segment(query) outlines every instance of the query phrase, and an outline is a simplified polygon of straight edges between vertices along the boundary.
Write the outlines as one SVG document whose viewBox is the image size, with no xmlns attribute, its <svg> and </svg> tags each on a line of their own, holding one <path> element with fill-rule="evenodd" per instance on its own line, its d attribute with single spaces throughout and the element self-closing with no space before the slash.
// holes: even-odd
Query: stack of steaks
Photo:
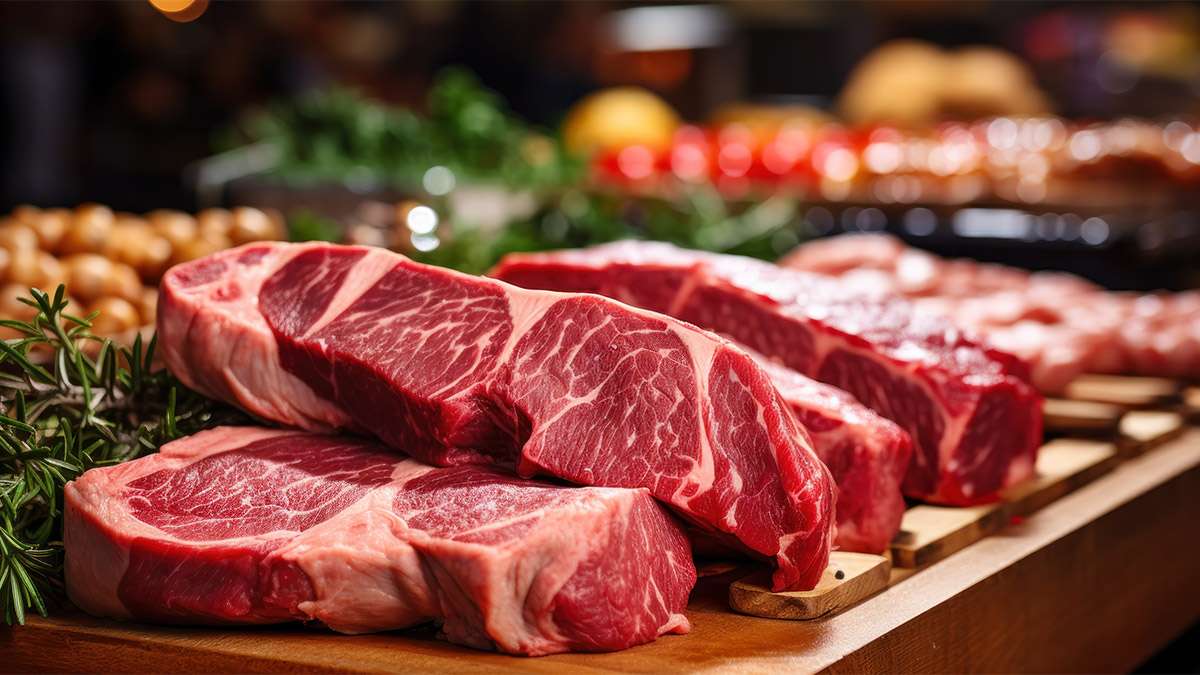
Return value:
<svg viewBox="0 0 1200 675">
<path fill-rule="evenodd" d="M 902 485 L 905 495 L 932 502 L 962 506 L 992 500 L 1000 490 L 1031 475 L 1041 436 L 1041 397 L 1030 384 L 1028 368 L 1017 358 L 975 340 L 944 319 L 914 312 L 910 303 L 897 297 L 856 292 L 831 279 L 740 257 L 696 252 L 652 242 L 621 242 L 582 250 L 508 256 L 492 273 L 497 277 L 524 287 L 601 294 L 676 317 L 739 340 L 789 370 L 846 391 L 864 405 L 904 428 L 913 440 L 913 456 Z"/>
<path fill-rule="evenodd" d="M 219 428 L 168 444 L 155 456 L 89 472 L 67 488 L 67 588 L 76 604 L 97 615 L 146 621 L 219 624 L 319 621 L 343 633 L 395 629 L 433 621 L 451 642 L 521 654 L 620 649 L 689 629 L 684 610 L 695 576 L 689 539 L 772 564 L 775 590 L 812 589 L 826 566 L 831 548 L 881 552 L 898 528 L 903 494 L 952 503 L 982 502 L 1029 473 L 1040 427 L 1037 402 L 1016 360 L 972 344 L 945 326 L 917 325 L 897 303 L 852 299 L 842 309 L 815 302 L 803 279 L 763 264 L 642 244 L 512 259 L 495 272 L 516 285 L 418 264 L 385 250 L 318 244 L 262 243 L 229 250 L 174 268 L 163 278 L 158 319 L 159 344 L 168 368 L 190 387 L 289 429 Z"/>
</svg>

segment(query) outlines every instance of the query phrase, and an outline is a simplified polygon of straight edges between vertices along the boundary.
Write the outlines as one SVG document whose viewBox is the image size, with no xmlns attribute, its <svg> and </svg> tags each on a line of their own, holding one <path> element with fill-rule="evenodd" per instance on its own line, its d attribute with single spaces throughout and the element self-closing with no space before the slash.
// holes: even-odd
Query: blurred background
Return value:
<svg viewBox="0 0 1200 675">
<path fill-rule="evenodd" d="M 573 246 L 633 235 L 774 259 L 806 239 L 843 232 L 887 232 L 939 254 L 1076 272 L 1116 290 L 1185 289 L 1198 284 L 1200 153 L 1200 7 L 1175 3 L 942 2 L 927 1 L 646 3 L 638 2 L 209 2 L 202 0 L 142 0 L 118 3 L 0 2 L 0 205 L 11 223 L 30 225 L 48 255 L 100 253 L 134 267 L 148 286 L 166 265 L 259 236 L 338 240 L 388 246 L 427 261 L 479 273 L 506 251 Z"/>
<path fill-rule="evenodd" d="M 179 178 L 184 167 L 212 152 L 221 132 L 254 107 L 338 85 L 350 86 L 377 101 L 420 108 L 439 70 L 452 64 L 468 68 L 521 118 L 552 129 L 585 94 L 607 86 L 635 83 L 665 96 L 685 120 L 702 121 L 732 102 L 804 104 L 832 112 L 855 67 L 883 43 L 898 38 L 919 39 L 945 49 L 982 46 L 999 48 L 1032 77 L 1041 97 L 1025 106 L 1030 112 L 1054 112 L 1072 119 L 1103 120 L 1129 115 L 1153 117 L 1196 113 L 1200 78 L 1200 10 L 1190 4 L 1154 4 L 890 1 L 886 2 L 731 2 L 700 6 L 638 3 L 438 1 L 399 3 L 217 2 L 182 23 L 170 20 L 148 3 L 8 2 L 1 4 L 3 127 L 3 205 L 31 202 L 62 205 L 102 199 L 121 209 L 194 208 L 196 199 Z M 967 79 L 980 87 L 1004 85 L 982 79 L 1011 77 L 1004 64 L 983 58 Z M 933 101 L 891 101 L 897 113 L 910 122 L 937 121 L 916 108 L 935 106 Z M 876 68 L 904 70 L 903 61 L 929 60 L 926 53 L 898 53 Z M 922 92 L 878 89 L 858 98 L 918 98 Z M 938 113 L 961 117 L 990 112 L 981 101 Z M 857 107 L 886 108 L 886 102 L 860 101 Z"/>
</svg>

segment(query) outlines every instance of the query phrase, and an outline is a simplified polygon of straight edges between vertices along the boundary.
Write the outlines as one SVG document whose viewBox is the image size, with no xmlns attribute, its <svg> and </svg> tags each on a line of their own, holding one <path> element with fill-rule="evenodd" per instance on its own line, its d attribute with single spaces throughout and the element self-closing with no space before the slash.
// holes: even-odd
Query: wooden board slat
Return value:
<svg viewBox="0 0 1200 675">
<path fill-rule="evenodd" d="M 1182 414 L 1170 411 L 1131 411 L 1122 418 L 1120 426 L 1121 440 L 1127 453 L 1136 455 L 1147 451 L 1177 437 L 1186 430 L 1186 423 Z"/>
<path fill-rule="evenodd" d="M 1025 516 L 1094 480 L 1114 468 L 1120 460 L 1117 445 L 1111 442 L 1074 439 L 1059 439 L 1046 444 L 1040 449 L 1034 477 L 1010 488 L 1002 495 L 1010 516 Z"/>
<path fill-rule="evenodd" d="M 1164 378 L 1104 375 L 1084 375 L 1076 379 L 1067 387 L 1066 398 L 1077 400 L 1092 401 L 1115 404 L 1131 408 L 1143 408 L 1174 404 L 1180 400 L 1182 385 L 1177 381 Z"/>
<path fill-rule="evenodd" d="M 834 551 L 830 557 L 830 564 L 813 590 L 797 592 L 771 592 L 769 571 L 761 571 L 730 584 L 729 605 L 741 613 L 768 618 L 796 620 L 814 620 L 842 611 L 884 590 L 889 583 L 891 563 L 888 557 L 861 553 Z"/>
<path fill-rule="evenodd" d="M 1200 519 L 1196 518 L 1196 495 L 1200 493 L 1200 429 L 1149 453 L 1126 462 L 1108 474 L 1049 505 L 1014 526 L 920 572 L 911 574 L 881 593 L 841 613 L 818 621 L 772 621 L 728 611 L 728 581 L 711 576 L 700 581 L 688 609 L 692 632 L 614 654 L 572 654 L 526 659 L 475 651 L 443 643 L 414 631 L 362 636 L 341 636 L 296 626 L 255 629 L 212 629 L 126 625 L 70 614 L 31 619 L 28 626 L 0 630 L 0 671 L 291 671 L 352 670 L 368 672 L 629 672 L 732 671 L 740 672 L 1091 671 L 1130 670 L 1200 616 Z"/>
<path fill-rule="evenodd" d="M 1120 419 L 1124 412 L 1122 407 L 1110 403 L 1065 399 L 1049 398 L 1044 401 L 1044 425 L 1047 433 L 1072 434 L 1085 434 L 1089 436 L 1108 436 L 1116 433 Z"/>
<path fill-rule="evenodd" d="M 1200 617 L 1200 519 L 1196 518 L 1196 495 L 1200 492 L 1200 444 L 1189 457 L 1183 449 L 1188 442 L 1200 443 L 1200 431 L 1193 431 L 1180 440 L 1117 466 L 1112 472 L 1049 505 L 1023 521 L 907 579 L 826 623 L 828 644 L 846 651 L 835 663 L 818 665 L 829 672 L 1116 672 L 1132 670 Z M 851 633 L 862 622 L 884 623 L 866 647 L 856 648 Z M 1161 476 L 1157 470 L 1186 465 L 1191 467 L 1151 489 Z M 927 609 L 917 616 L 903 609 L 915 604 Z M 804 670 L 808 664 L 797 656 L 790 666 Z"/>
<path fill-rule="evenodd" d="M 929 505 L 919 505 L 907 510 L 902 520 L 900 531 L 893 541 L 891 550 L 893 562 L 896 566 L 914 568 L 923 567 L 948 557 L 997 530 L 1005 524 L 1007 517 L 1003 503 L 968 507 L 948 507 Z"/>
<path fill-rule="evenodd" d="M 1034 477 L 1007 490 L 999 503 L 964 508 L 921 505 L 906 510 L 899 533 L 891 545 L 894 565 L 901 568 L 919 568 L 933 563 L 961 550 L 1005 525 L 1012 516 L 1026 515 L 1097 478 L 1113 468 L 1119 460 L 1116 444 L 1078 439 L 1059 439 L 1046 444 L 1040 449 Z"/>
</svg>

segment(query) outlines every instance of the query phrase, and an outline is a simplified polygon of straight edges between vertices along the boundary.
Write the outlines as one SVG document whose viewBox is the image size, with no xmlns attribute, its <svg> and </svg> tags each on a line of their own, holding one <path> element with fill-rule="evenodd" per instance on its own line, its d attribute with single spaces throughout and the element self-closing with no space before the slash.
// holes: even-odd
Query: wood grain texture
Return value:
<svg viewBox="0 0 1200 675">
<path fill-rule="evenodd" d="M 1057 439 L 1046 444 L 1040 449 L 1034 477 L 1005 491 L 1002 498 L 1006 504 L 1009 516 L 1025 516 L 1098 478 L 1113 469 L 1120 461 L 1117 444 L 1111 442 L 1077 439 Z"/>
<path fill-rule="evenodd" d="M 1179 381 L 1163 378 L 1104 375 L 1084 375 L 1076 379 L 1067 387 L 1066 398 L 1077 400 L 1109 403 L 1131 408 L 1145 408 L 1176 404 L 1180 401 L 1182 385 Z"/>
<path fill-rule="evenodd" d="M 1083 435 L 1103 437 L 1115 434 L 1121 417 L 1124 413 L 1123 407 L 1109 403 L 1065 399 L 1047 398 L 1043 406 L 1045 430 L 1049 433 Z"/>
<path fill-rule="evenodd" d="M 949 507 L 930 505 L 919 505 L 908 509 L 904 514 L 900 531 L 893 540 L 891 550 L 894 564 L 900 567 L 920 568 L 943 559 L 978 541 L 1003 526 L 1007 517 L 1003 503 L 995 503 L 970 507 Z"/>
<path fill-rule="evenodd" d="M 887 617 L 878 636 L 829 667 L 833 672 L 1114 672 L 1131 670 L 1200 617 L 1200 523 L 1196 495 L 1200 487 L 1200 431 L 1192 430 L 1184 438 L 1123 464 L 1108 475 L 1050 505 L 1028 519 L 916 575 L 835 619 L 837 624 L 872 615 Z M 888 605 L 907 607 L 905 611 L 890 611 Z"/>
<path fill-rule="evenodd" d="M 177 628 L 124 625 L 68 614 L 0 631 L 0 669 L 8 671 L 319 671 L 323 670 L 483 672 L 510 671 L 556 672 L 775 671 L 891 672 L 902 671 L 1127 671 L 1200 617 L 1200 522 L 1196 498 L 1200 491 L 1200 431 L 1194 430 L 1152 452 L 1135 458 L 1011 527 L 892 585 L 889 589 L 836 616 L 809 622 L 776 621 L 737 614 L 726 609 L 727 576 L 703 578 L 688 608 L 694 631 L 615 654 L 577 654 L 527 659 L 477 652 L 435 641 L 428 631 L 364 636 L 340 636 L 296 626 L 252 630 Z"/>
<path fill-rule="evenodd" d="M 794 620 L 814 620 L 842 611 L 884 590 L 889 585 L 891 562 L 886 556 L 836 551 L 831 554 L 829 566 L 814 589 L 800 592 L 771 592 L 769 572 L 761 571 L 730 584 L 729 603 L 734 610 L 750 615 L 768 618 Z"/>
<path fill-rule="evenodd" d="M 904 568 L 920 568 L 946 558 L 1001 528 L 1014 516 L 1024 516 L 1095 479 L 1113 468 L 1118 460 L 1117 448 L 1113 443 L 1076 439 L 1058 439 L 1046 444 L 1040 449 L 1034 477 L 1011 488 L 1003 494 L 1000 502 L 967 508 L 919 505 L 906 510 L 898 535 L 893 541 L 891 549 L 894 565 Z"/>
<path fill-rule="evenodd" d="M 1131 411 L 1122 418 L 1120 425 L 1121 440 L 1126 451 L 1131 454 L 1141 454 L 1181 435 L 1186 429 L 1186 423 L 1181 413 L 1169 411 Z"/>
</svg>

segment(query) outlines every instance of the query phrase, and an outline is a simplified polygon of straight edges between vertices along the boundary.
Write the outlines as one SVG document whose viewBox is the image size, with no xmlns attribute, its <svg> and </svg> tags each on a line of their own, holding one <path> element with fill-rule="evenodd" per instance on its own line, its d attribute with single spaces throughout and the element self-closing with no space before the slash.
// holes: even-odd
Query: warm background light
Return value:
<svg viewBox="0 0 1200 675">
<path fill-rule="evenodd" d="M 149 0 L 150 4 L 156 9 L 167 17 L 174 21 L 183 23 L 192 21 L 200 17 L 206 10 L 208 6 L 208 0 Z"/>
</svg>

